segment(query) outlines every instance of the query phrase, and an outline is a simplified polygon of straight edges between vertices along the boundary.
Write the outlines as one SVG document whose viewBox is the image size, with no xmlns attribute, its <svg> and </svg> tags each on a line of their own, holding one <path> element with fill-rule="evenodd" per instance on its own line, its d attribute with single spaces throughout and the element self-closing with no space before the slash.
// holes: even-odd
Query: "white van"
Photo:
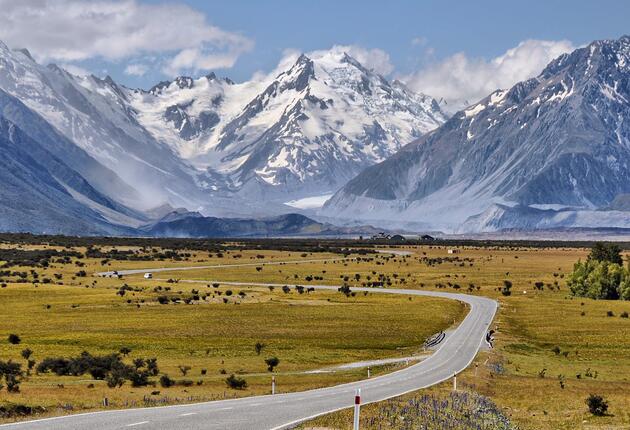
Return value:
<svg viewBox="0 0 630 430">
<path fill-rule="evenodd" d="M 145 273 L 144 276 L 145 279 L 152 279 L 153 277 L 152 273 Z"/>
</svg>

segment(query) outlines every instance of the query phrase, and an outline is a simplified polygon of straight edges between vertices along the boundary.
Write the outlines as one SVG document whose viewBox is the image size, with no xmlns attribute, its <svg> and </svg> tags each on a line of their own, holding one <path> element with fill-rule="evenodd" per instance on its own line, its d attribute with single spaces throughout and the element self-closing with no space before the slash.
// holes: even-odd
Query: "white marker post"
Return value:
<svg viewBox="0 0 630 430">
<path fill-rule="evenodd" d="M 458 375 L 454 374 L 453 379 L 453 391 L 457 391 L 457 376 Z"/>
<path fill-rule="evenodd" d="M 370 368 L 368 365 L 367 370 L 367 378 L 369 379 L 371 374 L 370 373 Z"/>
<path fill-rule="evenodd" d="M 361 396 L 360 398 L 361 390 L 356 388 L 355 392 L 354 413 L 354 421 L 353 430 L 359 430 L 359 422 L 360 410 Z"/>
<path fill-rule="evenodd" d="M 271 394 L 274 395 L 275 393 L 275 376 L 272 376 L 272 387 L 271 392 L 272 390 Z"/>
</svg>

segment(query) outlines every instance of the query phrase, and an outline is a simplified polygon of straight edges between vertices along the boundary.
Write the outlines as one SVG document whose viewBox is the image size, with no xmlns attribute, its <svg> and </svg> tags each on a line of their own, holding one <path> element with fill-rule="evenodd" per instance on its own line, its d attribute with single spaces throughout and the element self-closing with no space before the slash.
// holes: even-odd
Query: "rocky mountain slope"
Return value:
<svg viewBox="0 0 630 430">
<path fill-rule="evenodd" d="M 482 231 L 494 229 L 566 225 L 593 226 L 595 218 L 610 226 L 624 227 L 629 224 L 630 217 L 596 209 L 604 209 L 630 191 L 630 36 L 616 40 L 597 41 L 551 62 L 538 77 L 519 83 L 507 90 L 500 90 L 455 115 L 441 127 L 410 144 L 384 162 L 368 168 L 337 192 L 324 208 L 323 213 L 349 219 L 378 220 L 406 220 L 445 230 Z"/>
<path fill-rule="evenodd" d="M 90 184 L 86 178 L 66 163 L 65 159 L 81 160 L 85 163 L 83 167 L 93 166 L 92 174 L 100 174 L 116 182 L 116 176 L 102 167 L 73 144 L 55 136 L 55 132 L 48 124 L 14 98 L 0 91 L 0 102 L 2 106 L 0 113 L 0 214 L 0 231 L 70 234 L 81 232 L 85 234 L 131 234 L 134 230 L 120 225 L 137 223 L 142 216 L 112 200 Z M 64 157 L 71 153 L 75 157 Z"/>
</svg>

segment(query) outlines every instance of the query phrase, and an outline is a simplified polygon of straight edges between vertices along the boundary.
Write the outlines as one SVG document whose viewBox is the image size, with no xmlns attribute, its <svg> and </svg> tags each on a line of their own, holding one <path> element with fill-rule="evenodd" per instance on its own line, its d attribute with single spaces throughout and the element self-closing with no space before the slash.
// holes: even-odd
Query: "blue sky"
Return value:
<svg viewBox="0 0 630 430">
<path fill-rule="evenodd" d="M 13 48 L 27 47 L 41 63 L 55 62 L 76 73 L 108 74 L 125 85 L 145 88 L 178 74 L 201 75 L 212 70 L 237 82 L 250 79 L 255 72 L 271 72 L 291 49 L 306 52 L 344 45 L 369 66 L 391 78 L 399 78 L 415 90 L 458 102 L 479 97 L 496 88 L 510 86 L 519 80 L 534 76 L 554 57 L 596 39 L 615 38 L 629 32 L 630 2 L 626 0 L 572 1 L 473 1 L 402 0 L 398 1 L 260 0 L 203 1 L 199 0 L 50 0 L 28 1 L 0 0 L 0 39 Z"/>
<path fill-rule="evenodd" d="M 600 38 L 616 38 L 630 31 L 630 1 L 588 1 L 581 0 L 565 1 L 439 1 L 435 0 L 397 1 L 338 1 L 329 0 L 307 1 L 292 0 L 272 1 L 237 1 L 218 4 L 214 2 L 188 1 L 189 5 L 203 11 L 212 22 L 228 30 L 239 31 L 255 40 L 255 49 L 241 58 L 230 74 L 237 79 L 246 79 L 257 69 L 269 69 L 276 65 L 284 48 L 295 48 L 305 51 L 327 48 L 335 44 L 363 46 L 367 48 L 380 48 L 388 52 L 397 68 L 404 73 L 412 72 L 426 61 L 422 47 L 411 43 L 413 39 L 422 38 L 434 51 L 437 60 L 461 51 L 472 57 L 493 57 L 527 39 L 557 40 L 568 39 L 578 46 Z"/>
</svg>

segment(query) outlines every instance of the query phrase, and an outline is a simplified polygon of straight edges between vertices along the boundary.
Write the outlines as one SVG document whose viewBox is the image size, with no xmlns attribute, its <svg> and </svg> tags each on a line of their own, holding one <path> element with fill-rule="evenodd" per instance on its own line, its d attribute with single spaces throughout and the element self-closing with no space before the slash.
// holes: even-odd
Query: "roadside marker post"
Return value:
<svg viewBox="0 0 630 430">
<path fill-rule="evenodd" d="M 370 368 L 368 365 L 367 370 L 367 377 L 369 380 L 370 376 Z"/>
<path fill-rule="evenodd" d="M 270 394 L 274 395 L 275 393 L 275 376 L 272 376 L 272 391 L 271 389 L 272 393 Z"/>
<path fill-rule="evenodd" d="M 457 391 L 457 376 L 455 373 L 453 376 L 453 391 Z"/>
<path fill-rule="evenodd" d="M 355 392 L 354 413 L 354 421 L 353 430 L 359 430 L 359 420 L 360 412 L 361 394 L 361 390 L 356 388 Z"/>
</svg>

